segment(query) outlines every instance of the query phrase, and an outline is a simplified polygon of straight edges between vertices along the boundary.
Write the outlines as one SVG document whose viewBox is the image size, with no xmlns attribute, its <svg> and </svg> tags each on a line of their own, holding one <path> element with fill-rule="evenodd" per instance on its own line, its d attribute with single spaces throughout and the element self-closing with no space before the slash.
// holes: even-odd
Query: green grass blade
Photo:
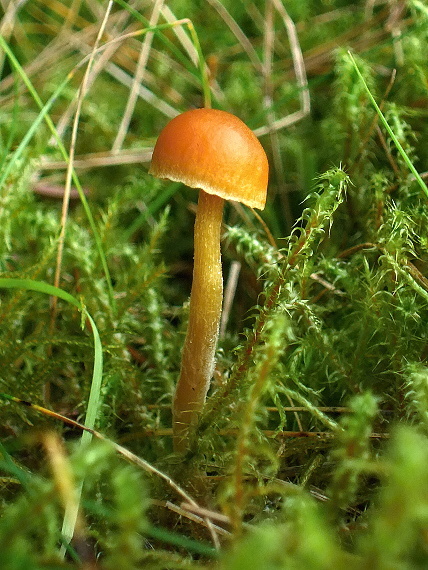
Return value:
<svg viewBox="0 0 428 570">
<path fill-rule="evenodd" d="M 102 346 L 99 333 L 95 323 L 80 301 L 67 292 L 50 284 L 41 281 L 37 281 L 29 279 L 4 278 L 0 278 L 0 288 L 5 289 L 21 289 L 43 293 L 50 296 L 55 296 L 73 305 L 85 313 L 91 325 L 94 343 L 94 366 L 90 393 L 85 421 L 85 425 L 93 430 L 99 406 L 102 377 L 103 358 L 102 353 Z M 82 436 L 82 442 L 87 443 L 92 437 L 89 432 L 84 432 Z"/>
<path fill-rule="evenodd" d="M 94 361 L 91 387 L 86 411 L 85 424 L 89 429 L 94 429 L 95 424 L 100 405 L 101 386 L 102 382 L 103 362 L 102 346 L 100 336 L 95 323 L 80 301 L 67 292 L 50 284 L 40 281 L 28 279 L 16 279 L 0 278 L 0 288 L 7 289 L 21 289 L 43 293 L 50 296 L 55 296 L 73 305 L 83 312 L 90 322 L 94 341 Z M 78 512 L 73 509 L 65 513 L 62 531 L 65 538 L 69 541 L 73 536 Z M 92 440 L 92 435 L 89 431 L 84 431 L 81 437 L 81 445 L 85 446 Z M 80 500 L 83 483 L 81 481 L 77 489 L 78 500 Z"/>
<path fill-rule="evenodd" d="M 166 543 L 167 544 L 178 546 L 188 551 L 212 558 L 218 558 L 218 552 L 208 544 L 194 540 L 182 535 L 169 531 L 165 528 L 157 527 L 153 525 L 149 525 L 145 531 L 148 536 Z"/>
<path fill-rule="evenodd" d="M 54 93 L 43 106 L 40 112 L 13 153 L 6 167 L 2 171 L 0 178 L 0 190 L 2 189 L 5 182 L 8 177 L 13 170 L 15 165 L 22 155 L 25 149 L 35 134 L 39 126 L 43 120 L 46 120 L 46 117 L 52 106 L 55 101 L 70 79 L 66 78 L 59 86 Z"/>
<path fill-rule="evenodd" d="M 351 52 L 348 52 L 350 58 L 354 66 L 358 76 L 362 83 L 372 104 L 376 111 L 382 123 L 395 145 L 398 151 L 404 160 L 409 169 L 414 176 L 419 185 L 428 198 L 428 188 L 421 176 L 415 168 L 407 154 L 392 130 L 370 91 L 363 77 Z"/>
<path fill-rule="evenodd" d="M 69 162 L 69 157 L 67 151 L 58 134 L 55 125 L 49 115 L 45 106 L 24 70 L 8 45 L 4 39 L 0 34 L 0 47 L 4 50 L 13 66 L 21 78 L 41 111 L 42 116 L 55 139 L 64 161 Z M 91 211 L 77 175 L 73 168 L 73 181 L 77 189 L 95 240 L 96 246 L 102 265 L 107 284 L 110 305 L 113 315 L 116 313 L 116 305 L 111 277 L 107 262 L 102 245 L 102 242 Z M 69 73 L 61 86 L 61 89 L 68 83 L 74 74 L 77 67 Z"/>
<path fill-rule="evenodd" d="M 67 292 L 48 283 L 43 282 L 30 279 L 8 278 L 0 278 L 0 288 L 5 289 L 20 289 L 29 290 L 42 293 L 60 298 L 80 309 L 83 308 L 81 303 L 73 296 Z"/>
<path fill-rule="evenodd" d="M 94 343 L 94 363 L 91 388 L 88 402 L 85 425 L 93 430 L 100 402 L 103 362 L 102 347 L 99 333 L 95 323 L 80 301 L 67 292 L 48 283 L 29 279 L 5 278 L 0 278 L 0 289 L 23 289 L 29 291 L 39 292 L 51 296 L 55 296 L 73 305 L 83 312 L 88 319 L 91 325 Z M 92 437 L 89 432 L 85 432 L 82 436 L 82 444 L 87 443 Z"/>
<path fill-rule="evenodd" d="M 0 441 L 0 457 L 4 457 L 0 462 L 0 470 L 4 473 L 8 473 L 19 481 L 22 486 L 26 488 L 28 493 L 29 487 L 29 482 L 31 478 L 30 474 L 19 466 L 12 458 L 9 454 L 6 449 Z"/>
</svg>

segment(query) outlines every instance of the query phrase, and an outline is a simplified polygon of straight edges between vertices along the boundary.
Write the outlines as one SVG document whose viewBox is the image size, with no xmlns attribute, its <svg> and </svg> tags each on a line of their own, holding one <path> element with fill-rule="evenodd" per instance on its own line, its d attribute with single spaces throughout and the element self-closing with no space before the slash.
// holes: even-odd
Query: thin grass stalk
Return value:
<svg viewBox="0 0 428 570">
<path fill-rule="evenodd" d="M 63 199 L 60 225 L 61 229 L 58 239 L 58 246 L 55 271 L 54 280 L 54 286 L 59 287 L 60 281 L 62 262 L 68 213 L 72 178 L 73 178 L 73 163 L 79 122 L 83 100 L 86 94 L 89 77 L 90 72 L 97 48 L 104 32 L 110 12 L 113 6 L 113 0 L 110 0 L 108 5 L 94 45 L 94 50 L 89 58 L 88 63 L 81 86 L 78 92 L 77 106 L 73 123 L 69 155 L 69 160 L 66 175 L 66 180 Z M 55 324 L 57 309 L 56 297 L 53 297 L 51 311 L 51 330 L 53 330 Z"/>
<path fill-rule="evenodd" d="M 154 36 L 154 32 L 147 32 L 142 44 L 136 70 L 128 99 L 117 134 L 112 146 L 112 151 L 115 153 L 119 151 L 123 144 L 134 110 L 138 95 L 138 87 L 143 81 L 152 43 Z M 155 0 L 155 2 L 148 26 L 153 27 L 157 25 L 164 0 Z"/>
</svg>

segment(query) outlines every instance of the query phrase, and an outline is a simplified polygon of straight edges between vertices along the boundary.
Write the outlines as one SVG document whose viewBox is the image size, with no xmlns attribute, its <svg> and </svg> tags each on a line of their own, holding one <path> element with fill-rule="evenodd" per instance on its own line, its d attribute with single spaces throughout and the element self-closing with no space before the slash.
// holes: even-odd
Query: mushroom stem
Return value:
<svg viewBox="0 0 428 570">
<path fill-rule="evenodd" d="M 183 452 L 188 449 L 192 434 L 204 404 L 214 370 L 215 362 L 215 353 L 217 344 L 222 305 L 223 289 L 220 242 L 222 218 L 224 199 L 200 190 L 194 230 L 194 256 L 193 279 L 190 299 L 189 320 L 187 333 L 183 348 L 181 370 L 177 384 L 173 402 L 173 434 L 175 451 Z"/>
</svg>

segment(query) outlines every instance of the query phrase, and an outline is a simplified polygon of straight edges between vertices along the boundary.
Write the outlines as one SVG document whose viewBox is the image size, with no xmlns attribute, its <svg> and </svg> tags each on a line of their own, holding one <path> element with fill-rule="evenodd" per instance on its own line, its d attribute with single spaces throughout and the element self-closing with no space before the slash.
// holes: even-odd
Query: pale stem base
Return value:
<svg viewBox="0 0 428 570">
<path fill-rule="evenodd" d="M 189 322 L 182 355 L 181 370 L 173 401 L 173 434 L 175 451 L 184 452 L 188 448 L 192 430 L 196 425 L 205 401 L 215 366 L 215 353 L 217 344 L 222 305 L 223 288 L 220 243 L 222 218 L 224 199 L 200 190 L 194 233 L 194 258 L 193 279 L 190 299 Z"/>
</svg>

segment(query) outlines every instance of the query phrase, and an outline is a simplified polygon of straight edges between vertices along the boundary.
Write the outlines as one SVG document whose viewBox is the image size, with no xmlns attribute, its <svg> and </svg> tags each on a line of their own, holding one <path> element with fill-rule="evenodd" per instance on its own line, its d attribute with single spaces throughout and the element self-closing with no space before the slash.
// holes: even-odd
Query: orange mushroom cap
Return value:
<svg viewBox="0 0 428 570">
<path fill-rule="evenodd" d="M 265 205 L 268 179 L 268 162 L 264 149 L 252 131 L 237 117 L 224 111 L 212 109 L 194 109 L 179 115 L 170 121 L 160 133 L 154 149 L 149 173 L 160 178 L 164 178 L 183 183 L 190 187 L 203 189 L 207 193 L 216 195 L 225 199 L 239 201 L 251 207 L 263 209 Z"/>
</svg>

